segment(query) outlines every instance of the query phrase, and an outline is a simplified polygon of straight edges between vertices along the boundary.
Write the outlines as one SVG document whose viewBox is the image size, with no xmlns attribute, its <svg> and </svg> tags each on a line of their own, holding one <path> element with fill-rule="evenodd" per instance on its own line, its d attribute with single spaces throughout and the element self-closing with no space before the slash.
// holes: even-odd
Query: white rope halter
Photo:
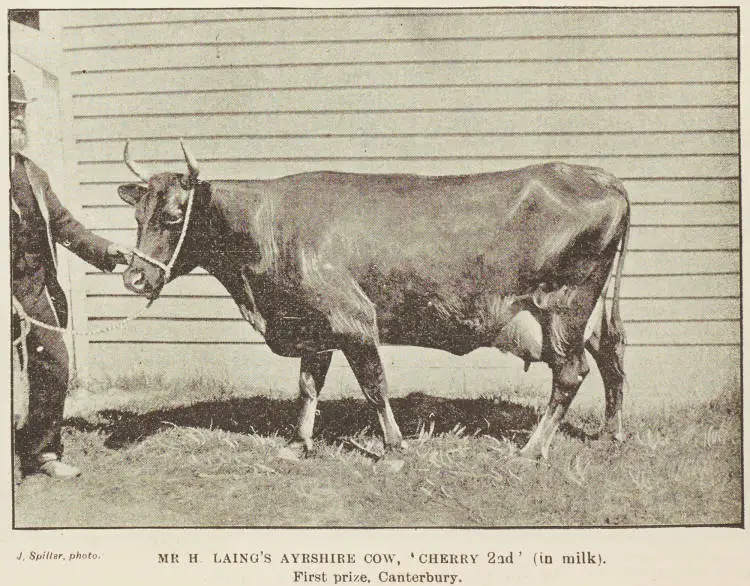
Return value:
<svg viewBox="0 0 750 586">
<path fill-rule="evenodd" d="M 143 260 L 161 269 L 164 274 L 164 284 L 170 281 L 171 274 L 183 245 L 187 234 L 189 222 L 192 210 L 194 195 L 194 187 L 188 193 L 185 215 L 180 236 L 175 249 L 168 263 L 165 264 L 143 252 L 137 248 L 132 249 L 134 254 Z"/>
</svg>

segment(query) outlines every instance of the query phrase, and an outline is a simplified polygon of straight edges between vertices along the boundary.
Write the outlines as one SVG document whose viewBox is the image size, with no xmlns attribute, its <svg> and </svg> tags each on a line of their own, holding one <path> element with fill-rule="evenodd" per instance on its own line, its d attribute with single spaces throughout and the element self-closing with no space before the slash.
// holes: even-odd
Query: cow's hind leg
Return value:
<svg viewBox="0 0 750 586">
<path fill-rule="evenodd" d="M 584 348 L 584 339 L 586 324 L 594 309 L 606 275 L 604 267 L 599 267 L 581 287 L 572 289 L 561 289 L 536 302 L 538 306 L 547 306 L 547 312 L 541 313 L 541 324 L 543 332 L 543 344 L 542 357 L 549 365 L 552 371 L 552 393 L 548 404 L 541 420 L 521 452 L 524 457 L 535 459 L 540 457 L 547 458 L 550 444 L 569 407 L 589 370 Z"/>
<path fill-rule="evenodd" d="M 287 447 L 282 449 L 280 456 L 286 459 L 296 459 L 311 451 L 313 446 L 312 436 L 319 393 L 323 387 L 332 357 L 332 351 L 302 355 L 299 382 L 299 398 L 300 408 L 296 431 L 296 437 Z"/>
<path fill-rule="evenodd" d="M 624 377 L 624 354 L 625 338 L 622 324 L 608 318 L 605 309 L 602 313 L 602 318 L 600 331 L 589 339 L 585 345 L 596 362 L 602 377 L 605 393 L 605 422 L 601 433 L 619 441 L 624 441 L 626 437 L 623 427 L 622 418 L 623 389 Z"/>
<path fill-rule="evenodd" d="M 550 445 L 553 438 L 580 386 L 589 370 L 584 351 L 572 353 L 553 366 L 553 386 L 551 398 L 543 416 L 528 442 L 521 451 L 521 455 L 530 459 L 547 458 Z"/>
<path fill-rule="evenodd" d="M 400 450 L 402 446 L 402 436 L 391 409 L 388 397 L 387 386 L 383 366 L 376 345 L 371 343 L 345 345 L 342 349 L 363 392 L 368 401 L 376 408 L 380 425 L 383 435 L 386 452 Z"/>
</svg>

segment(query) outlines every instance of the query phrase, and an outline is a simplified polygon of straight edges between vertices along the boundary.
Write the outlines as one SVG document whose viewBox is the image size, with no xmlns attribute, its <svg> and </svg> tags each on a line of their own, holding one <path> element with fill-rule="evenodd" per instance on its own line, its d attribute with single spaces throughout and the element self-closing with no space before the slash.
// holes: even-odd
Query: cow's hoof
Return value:
<svg viewBox="0 0 750 586">
<path fill-rule="evenodd" d="M 292 442 L 278 450 L 277 458 L 288 461 L 298 461 L 306 456 L 309 450 L 305 443 L 301 441 L 297 442 Z"/>
<path fill-rule="evenodd" d="M 405 464 L 405 460 L 403 458 L 403 452 L 405 444 L 403 441 L 397 446 L 386 446 L 383 454 L 377 461 L 374 466 L 376 471 L 383 471 L 387 473 L 399 473 L 403 468 Z"/>
<path fill-rule="evenodd" d="M 542 450 L 534 446 L 528 446 L 528 445 L 517 452 L 518 457 L 530 461 L 537 462 L 543 459 L 546 459 L 547 455 L 542 452 Z"/>
<path fill-rule="evenodd" d="M 381 471 L 387 473 L 396 474 L 402 471 L 405 465 L 405 461 L 403 459 L 395 457 L 382 457 L 374 466 L 375 470 L 379 472 Z"/>
<path fill-rule="evenodd" d="M 400 443 L 386 444 L 384 447 L 384 454 L 388 455 L 393 454 L 400 454 L 405 451 L 408 451 L 409 447 L 408 443 L 404 440 L 400 440 Z"/>
<path fill-rule="evenodd" d="M 624 443 L 628 440 L 628 436 L 625 432 L 619 431 L 621 432 L 616 432 L 611 434 L 611 438 L 613 442 L 620 443 Z"/>
<path fill-rule="evenodd" d="M 621 430 L 612 430 L 605 427 L 600 431 L 599 435 L 599 439 L 608 440 L 617 443 L 621 444 L 626 442 L 628 438 L 628 434 Z"/>
</svg>

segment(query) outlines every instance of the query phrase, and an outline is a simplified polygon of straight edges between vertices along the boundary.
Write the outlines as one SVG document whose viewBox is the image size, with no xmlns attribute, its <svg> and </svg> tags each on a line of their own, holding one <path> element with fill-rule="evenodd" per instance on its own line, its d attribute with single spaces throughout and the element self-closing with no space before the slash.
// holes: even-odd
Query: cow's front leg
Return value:
<svg viewBox="0 0 750 586">
<path fill-rule="evenodd" d="M 299 382 L 299 396 L 300 410 L 294 440 L 286 447 L 281 450 L 280 457 L 287 459 L 298 459 L 312 450 L 313 445 L 312 436 L 319 393 L 323 388 L 332 357 L 332 351 L 307 354 L 302 355 Z"/>
<path fill-rule="evenodd" d="M 376 409 L 383 436 L 386 451 L 399 451 L 402 447 L 402 436 L 391 409 L 388 397 L 387 385 L 383 367 L 377 347 L 374 343 L 360 343 L 347 345 L 342 349 L 366 398 Z"/>
</svg>

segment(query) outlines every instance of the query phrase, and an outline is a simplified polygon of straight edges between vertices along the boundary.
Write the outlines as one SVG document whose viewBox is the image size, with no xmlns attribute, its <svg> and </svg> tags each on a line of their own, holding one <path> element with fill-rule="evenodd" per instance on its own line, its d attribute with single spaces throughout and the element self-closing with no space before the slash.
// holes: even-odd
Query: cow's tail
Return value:
<svg viewBox="0 0 750 586">
<path fill-rule="evenodd" d="M 630 228 L 629 214 L 627 216 L 625 230 L 620 241 L 620 249 L 617 264 L 615 269 L 611 317 L 608 323 L 605 309 L 602 316 L 603 337 L 602 344 L 609 347 L 616 357 L 613 365 L 618 374 L 625 379 L 624 364 L 624 355 L 626 340 L 624 325 L 620 313 L 620 293 L 623 268 L 628 244 Z"/>
<path fill-rule="evenodd" d="M 619 331 L 624 335 L 624 331 L 619 307 L 620 301 L 620 292 L 624 262 L 629 239 L 630 225 L 629 217 L 628 217 L 624 233 L 621 238 L 619 256 L 614 276 L 613 299 L 611 318 L 614 328 Z"/>
</svg>

